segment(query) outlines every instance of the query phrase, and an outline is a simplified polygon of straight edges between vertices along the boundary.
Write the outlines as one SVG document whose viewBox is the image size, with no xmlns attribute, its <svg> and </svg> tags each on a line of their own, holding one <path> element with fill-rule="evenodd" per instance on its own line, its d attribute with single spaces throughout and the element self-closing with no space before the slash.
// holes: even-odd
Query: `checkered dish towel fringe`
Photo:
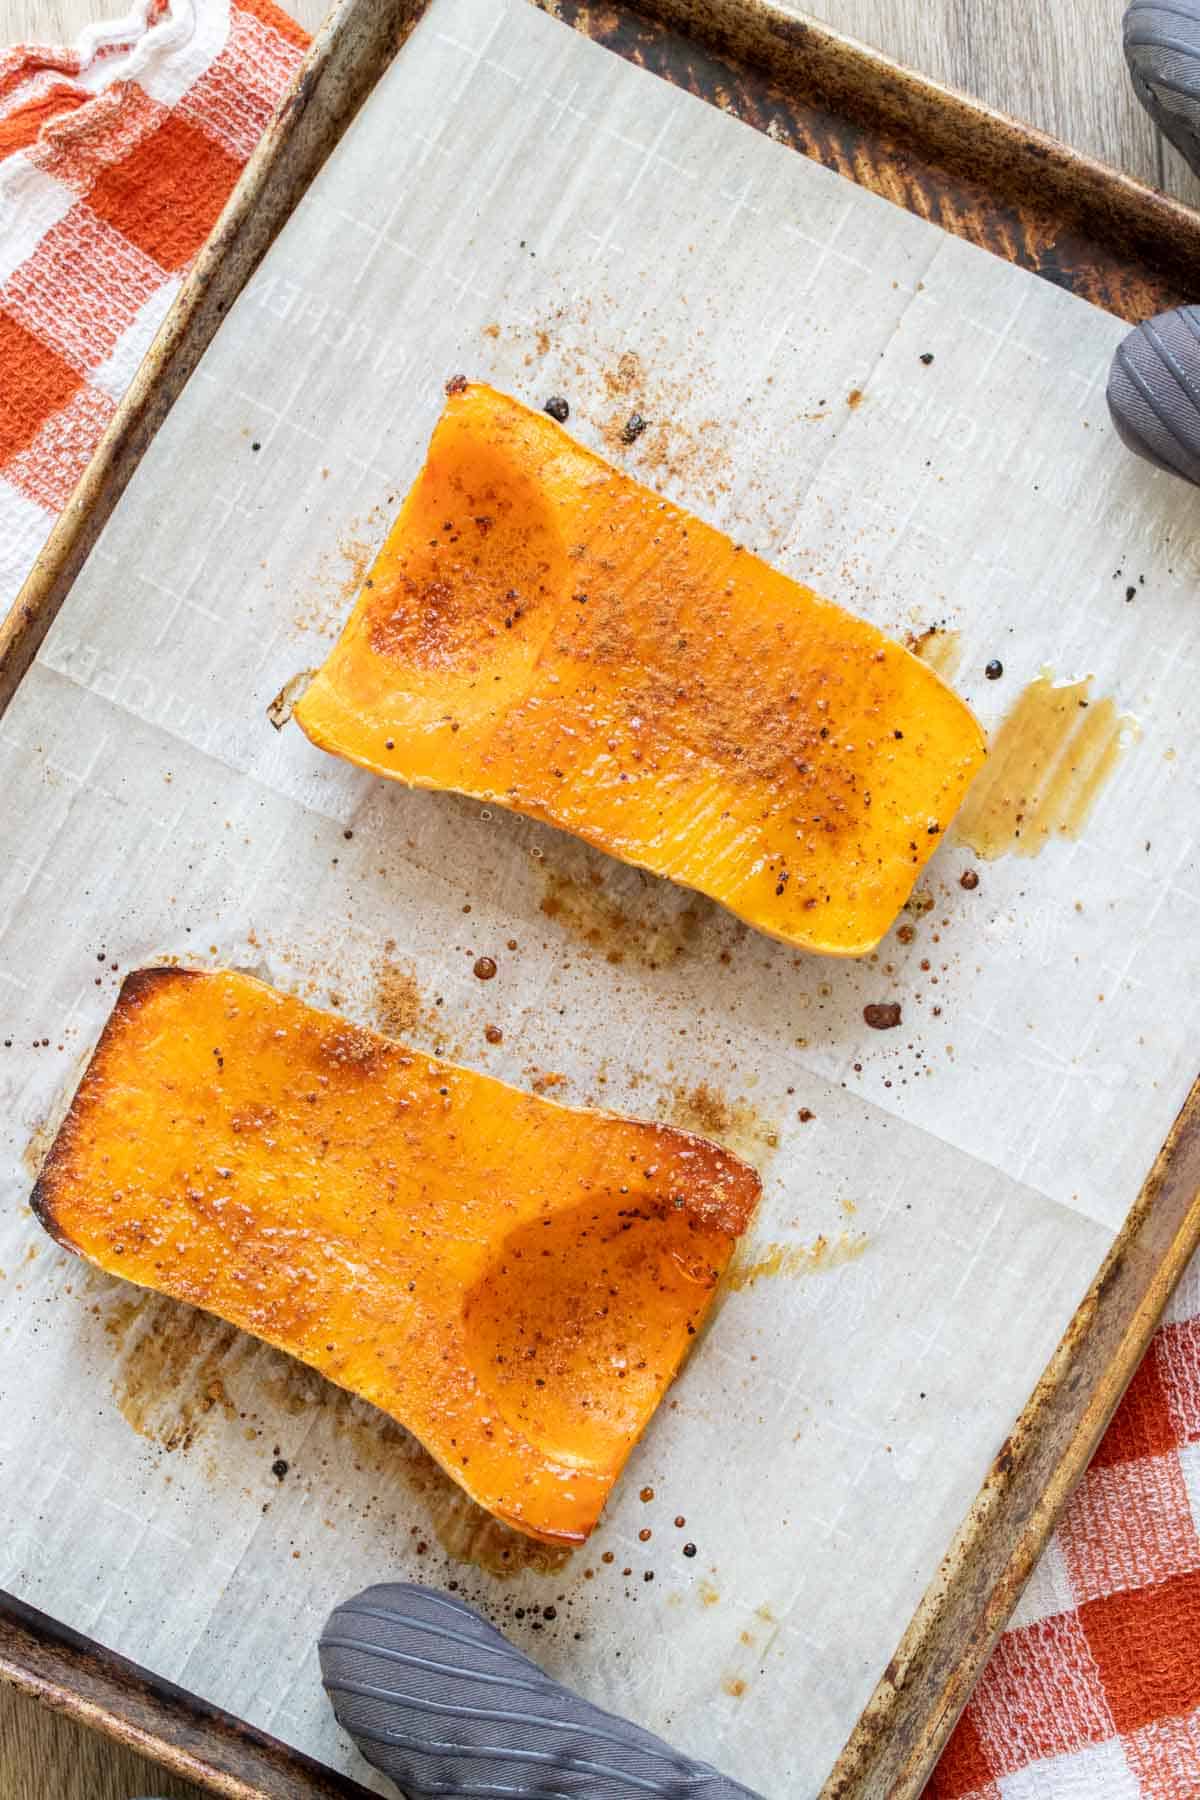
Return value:
<svg viewBox="0 0 1200 1800">
<path fill-rule="evenodd" d="M 14 597 L 303 52 L 306 34 L 267 0 L 145 0 L 132 19 L 86 32 L 75 51 L 17 50 L 0 55 L 0 610 Z M 1200 1800 L 1200 1264 L 1192 1268 L 941 1762 L 929 1793 L 946 1800 Z"/>
</svg>

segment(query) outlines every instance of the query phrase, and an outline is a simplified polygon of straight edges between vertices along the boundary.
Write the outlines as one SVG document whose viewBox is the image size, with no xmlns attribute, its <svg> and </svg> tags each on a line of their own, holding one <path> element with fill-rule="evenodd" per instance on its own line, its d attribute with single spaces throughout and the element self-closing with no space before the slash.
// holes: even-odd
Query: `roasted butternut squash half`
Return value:
<svg viewBox="0 0 1200 1800">
<path fill-rule="evenodd" d="M 929 667 L 873 627 L 797 584 L 574 442 L 557 424 L 484 385 L 451 392 L 423 467 L 371 572 L 340 640 L 293 710 L 314 743 L 377 773 L 420 787 L 452 789 L 548 821 L 623 859 L 706 893 L 758 928 L 797 946 L 837 955 L 867 952 L 883 937 L 950 821 L 986 751 L 974 716 Z"/>
<path fill-rule="evenodd" d="M 130 974 L 44 1165 L 32 1205 L 55 1239 L 108 1271 L 206 1309 L 292 1354 L 407 1425 L 477 1503 L 531 1536 L 582 1541 L 686 1351 L 761 1190 L 756 1173 L 722 1148 L 672 1127 L 565 1108 L 371 1034 L 237 973 L 201 973 L 166 967 Z"/>
</svg>

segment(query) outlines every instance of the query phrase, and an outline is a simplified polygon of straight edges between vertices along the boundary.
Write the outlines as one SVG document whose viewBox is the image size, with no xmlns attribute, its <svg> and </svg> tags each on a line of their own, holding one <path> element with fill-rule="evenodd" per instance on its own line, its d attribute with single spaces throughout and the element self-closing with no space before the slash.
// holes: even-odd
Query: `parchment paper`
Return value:
<svg viewBox="0 0 1200 1800">
<path fill-rule="evenodd" d="M 1196 496 L 1128 460 L 1106 425 L 1101 383 L 1120 323 L 884 203 L 593 45 L 518 0 L 436 0 L 230 317 L 131 485 L 3 725 L 0 1004 L 5 1200 L 1 1240 L 0 1581 L 38 1606 L 292 1742 L 364 1777 L 319 1691 L 313 1639 L 329 1606 L 371 1579 L 454 1580 L 554 1671 L 775 1797 L 817 1789 L 1159 1147 L 1192 1075 L 1198 976 Z M 633 1461 L 593 1542 L 561 1569 L 500 1578 L 443 1550 L 471 1528 L 403 1436 L 251 1342 L 89 1272 L 43 1238 L 27 1209 L 27 1146 L 68 1095 L 126 969 L 165 955 L 241 967 L 525 1085 L 559 1075 L 555 1097 L 677 1118 L 723 1133 L 761 1166 L 767 1195 L 748 1258 L 768 1268 L 729 1297 Z M 447 376 L 461 369 L 539 404 L 563 393 L 574 429 L 757 550 L 898 634 L 941 621 L 963 632 L 960 687 L 990 726 L 1043 664 L 1115 698 L 1140 724 L 1080 841 L 985 865 L 973 894 L 957 884 L 972 855 L 949 841 L 923 884 L 935 903 L 862 963 L 801 956 L 552 832 L 449 796 L 410 794 L 341 766 L 265 716 L 279 686 L 324 655 L 362 565 L 419 465 Z M 864 1002 L 900 998 L 901 1029 L 867 1030 Z M 652 424 L 632 447 L 613 438 L 635 408 Z M 480 953 L 500 966 L 486 987 L 471 974 Z"/>
</svg>

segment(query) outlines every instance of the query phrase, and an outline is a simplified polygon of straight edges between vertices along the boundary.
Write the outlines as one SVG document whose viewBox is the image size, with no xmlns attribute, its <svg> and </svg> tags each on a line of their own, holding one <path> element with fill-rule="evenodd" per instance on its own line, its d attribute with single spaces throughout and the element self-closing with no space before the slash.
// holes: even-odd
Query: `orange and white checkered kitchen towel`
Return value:
<svg viewBox="0 0 1200 1800">
<path fill-rule="evenodd" d="M 301 56 L 306 35 L 268 0 L 145 0 L 132 20 L 87 32 L 76 50 L 0 53 L 0 610 L 11 601 Z M 1180 1292 L 941 1762 L 929 1792 L 943 1800 L 1200 1800 L 1200 1269 L 1195 1265 Z"/>
<path fill-rule="evenodd" d="M 308 44 L 306 34 L 269 0 L 144 0 L 128 19 L 87 30 L 73 50 L 0 50 L 0 614 L 10 605 L 265 125 Z"/>
<path fill-rule="evenodd" d="M 928 1793 L 938 1800 L 1200 1800 L 1200 1258 L 1194 1260 L 1083 1481 L 950 1741 Z"/>
</svg>

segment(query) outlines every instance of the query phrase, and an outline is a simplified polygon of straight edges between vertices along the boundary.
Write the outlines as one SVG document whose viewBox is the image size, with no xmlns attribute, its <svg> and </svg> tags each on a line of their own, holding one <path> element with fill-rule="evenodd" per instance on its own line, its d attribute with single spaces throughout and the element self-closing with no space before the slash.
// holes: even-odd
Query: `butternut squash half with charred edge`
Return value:
<svg viewBox="0 0 1200 1800">
<path fill-rule="evenodd" d="M 872 950 L 896 916 L 985 757 L 983 734 L 969 710 L 931 669 L 875 628 L 799 585 L 574 442 L 557 424 L 482 384 L 451 393 L 420 472 L 339 640 L 294 710 L 312 742 L 373 771 L 417 787 L 452 789 L 552 823 L 619 857 L 706 893 L 764 932 L 813 951 L 850 955 Z"/>
<path fill-rule="evenodd" d="M 716 1145 L 672 1127 L 562 1107 L 352 1026 L 240 974 L 153 968 L 129 975 L 45 1164 L 32 1201 L 40 1221 L 60 1243 L 108 1271 L 205 1309 L 293 1355 L 407 1425 L 476 1502 L 532 1537 L 579 1542 L 592 1528 L 627 1457 L 681 1363 L 761 1190 L 755 1171 Z"/>
</svg>

